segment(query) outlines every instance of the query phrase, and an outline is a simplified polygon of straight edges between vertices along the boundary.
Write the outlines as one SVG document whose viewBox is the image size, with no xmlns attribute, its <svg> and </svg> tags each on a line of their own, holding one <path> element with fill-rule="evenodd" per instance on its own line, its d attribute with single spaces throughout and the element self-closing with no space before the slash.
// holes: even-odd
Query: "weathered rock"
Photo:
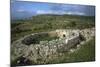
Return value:
<svg viewBox="0 0 100 67">
<path fill-rule="evenodd" d="M 22 56 L 22 57 L 26 58 L 31 61 L 37 64 L 38 63 L 46 63 L 46 62 L 50 60 L 48 59 L 52 58 L 51 56 L 55 55 L 55 56 L 60 54 L 65 51 L 67 51 L 71 48 L 75 46 L 80 43 L 86 39 L 87 40 L 91 38 L 91 37 L 95 35 L 94 33 L 94 29 L 86 29 L 82 30 L 63 30 L 63 33 L 60 29 L 60 31 L 56 31 L 57 37 L 59 34 L 59 39 L 54 39 L 49 41 L 45 40 L 46 41 L 41 40 L 43 37 L 48 36 L 48 34 L 46 33 L 32 34 L 23 38 L 20 39 L 12 43 L 11 48 L 11 53 L 12 51 L 11 56 L 11 60 L 13 61 L 17 59 Z M 42 38 L 38 38 L 41 37 L 42 37 Z M 21 61 L 22 63 L 22 60 Z"/>
</svg>

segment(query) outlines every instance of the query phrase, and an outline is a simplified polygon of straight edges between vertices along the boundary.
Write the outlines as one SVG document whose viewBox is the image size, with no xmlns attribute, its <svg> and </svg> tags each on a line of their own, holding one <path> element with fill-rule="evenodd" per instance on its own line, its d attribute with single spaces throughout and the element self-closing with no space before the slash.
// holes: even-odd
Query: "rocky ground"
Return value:
<svg viewBox="0 0 100 67">
<path fill-rule="evenodd" d="M 39 64 L 45 64 L 49 63 L 49 61 L 53 60 L 51 59 L 56 59 L 58 55 L 59 56 L 61 57 L 65 51 L 66 52 L 71 53 L 77 51 L 75 50 L 80 49 L 80 46 L 85 43 L 89 41 L 90 39 L 91 41 L 91 38 L 95 36 L 95 30 L 94 28 L 91 28 L 87 29 L 81 29 L 83 30 L 75 29 L 76 30 L 68 29 L 63 29 L 67 31 L 67 33 L 71 34 L 73 31 L 79 33 L 81 35 L 81 40 L 79 36 L 79 40 L 80 39 L 79 43 L 78 43 L 74 45 L 69 48 L 66 46 L 66 38 L 58 38 L 50 40 L 47 40 L 43 41 L 45 40 L 41 41 L 43 40 L 38 41 L 38 44 L 36 41 L 38 40 L 36 39 L 38 38 L 35 38 L 31 36 L 31 37 L 32 38 L 28 40 L 31 40 L 32 40 L 29 44 L 29 42 L 26 42 L 27 40 L 23 41 L 27 36 L 29 36 L 31 35 L 28 35 L 18 40 L 14 41 L 11 45 L 11 61 L 12 65 L 24 65 Z M 71 49 L 74 47 L 76 46 L 76 47 L 75 49 Z M 35 40 L 36 40 L 35 42 L 34 43 L 33 40 Z M 70 43 L 73 44 L 74 44 L 74 42 Z M 85 39 L 82 40 L 82 38 L 83 38 Z M 35 34 L 30 34 L 33 35 Z M 61 30 L 63 30 L 62 28 Z"/>
</svg>

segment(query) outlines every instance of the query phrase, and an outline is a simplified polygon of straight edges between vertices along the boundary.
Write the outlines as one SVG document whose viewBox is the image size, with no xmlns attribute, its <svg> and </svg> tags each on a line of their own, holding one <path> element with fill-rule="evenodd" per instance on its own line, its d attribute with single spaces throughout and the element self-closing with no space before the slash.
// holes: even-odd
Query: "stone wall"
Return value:
<svg viewBox="0 0 100 67">
<path fill-rule="evenodd" d="M 34 44 L 34 40 L 36 40 L 37 42 L 38 38 L 36 37 L 44 37 L 49 35 L 46 33 L 41 33 L 41 35 L 37 33 L 38 34 L 32 34 L 24 37 L 16 41 L 11 44 L 11 61 L 15 61 L 19 56 L 20 58 L 20 56 L 25 58 L 35 63 L 40 63 L 40 64 L 44 63 L 48 63 L 46 62 L 50 60 L 48 59 L 52 59 L 51 56 L 54 55 L 58 55 L 58 54 L 63 52 L 66 51 L 67 51 L 71 48 L 75 46 L 81 42 L 82 41 L 82 37 L 85 37 L 87 41 L 88 37 L 90 38 L 95 35 L 94 32 L 95 32 L 93 28 L 93 30 L 91 29 L 87 29 L 89 30 L 56 30 L 56 33 L 59 38 L 57 39 L 53 39 L 49 41 L 45 40 L 46 41 L 39 40 L 37 44 L 36 41 Z M 19 64 L 21 60 L 16 60 L 19 62 L 17 63 L 16 61 L 16 64 Z M 26 43 L 23 43 L 23 40 L 26 40 Z M 27 41 L 29 45 L 25 45 L 27 44 Z"/>
</svg>

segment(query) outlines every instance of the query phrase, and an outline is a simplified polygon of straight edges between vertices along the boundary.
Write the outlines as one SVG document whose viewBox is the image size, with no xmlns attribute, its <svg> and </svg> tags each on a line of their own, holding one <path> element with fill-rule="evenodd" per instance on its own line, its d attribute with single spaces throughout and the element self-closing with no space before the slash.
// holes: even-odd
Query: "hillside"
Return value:
<svg viewBox="0 0 100 67">
<path fill-rule="evenodd" d="M 11 23 L 11 32 L 12 36 L 11 34 L 12 40 L 12 41 L 16 40 L 26 35 L 32 33 L 43 32 L 59 29 L 81 29 L 90 28 L 95 26 L 95 17 L 93 16 L 85 16 L 71 15 L 36 15 L 38 16 L 34 16 L 29 19 L 19 20 L 12 20 Z"/>
</svg>

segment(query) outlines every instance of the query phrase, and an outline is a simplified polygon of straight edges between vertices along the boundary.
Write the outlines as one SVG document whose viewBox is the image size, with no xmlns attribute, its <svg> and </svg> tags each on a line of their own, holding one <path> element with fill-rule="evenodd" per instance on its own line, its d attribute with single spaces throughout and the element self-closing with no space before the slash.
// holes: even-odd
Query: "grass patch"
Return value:
<svg viewBox="0 0 100 67">
<path fill-rule="evenodd" d="M 93 16 L 90 17 L 86 16 L 76 16 L 62 15 L 41 15 L 37 16 L 33 16 L 32 19 L 26 20 L 15 20 L 11 21 L 11 33 L 12 41 L 14 41 L 28 34 L 33 33 L 45 32 L 58 29 L 78 29 L 91 28 L 95 26 L 95 19 L 94 21 L 95 17 Z"/>
<path fill-rule="evenodd" d="M 82 62 L 95 61 L 95 39 L 92 39 L 80 47 L 80 49 L 72 53 L 65 52 L 62 56 L 58 56 L 57 58 L 50 61 L 49 64 L 58 63 L 67 63 L 78 62 Z"/>
</svg>

